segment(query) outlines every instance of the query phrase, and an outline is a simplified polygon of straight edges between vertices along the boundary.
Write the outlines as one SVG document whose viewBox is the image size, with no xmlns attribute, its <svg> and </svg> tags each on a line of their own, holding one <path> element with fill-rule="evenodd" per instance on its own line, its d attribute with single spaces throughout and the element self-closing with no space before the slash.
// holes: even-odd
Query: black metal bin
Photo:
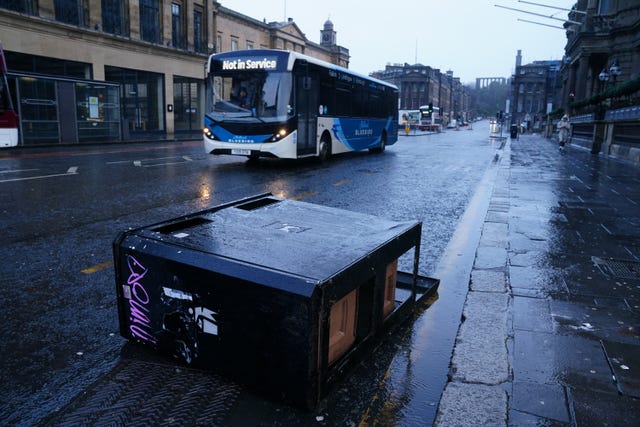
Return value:
<svg viewBox="0 0 640 427">
<path fill-rule="evenodd" d="M 124 337 L 168 353 L 192 366 L 214 370 L 285 401 L 312 409 L 334 382 L 369 349 L 371 341 L 390 325 L 407 318 L 419 297 L 435 292 L 438 282 L 418 275 L 421 222 L 397 222 L 334 208 L 280 198 L 265 194 L 241 200 L 149 226 L 122 232 L 113 243 L 120 331 Z M 413 264 L 411 273 L 398 272 L 398 258 L 402 264 Z"/>
<path fill-rule="evenodd" d="M 512 139 L 516 139 L 518 136 L 518 125 L 516 124 L 512 124 L 510 128 L 510 138 Z"/>
</svg>

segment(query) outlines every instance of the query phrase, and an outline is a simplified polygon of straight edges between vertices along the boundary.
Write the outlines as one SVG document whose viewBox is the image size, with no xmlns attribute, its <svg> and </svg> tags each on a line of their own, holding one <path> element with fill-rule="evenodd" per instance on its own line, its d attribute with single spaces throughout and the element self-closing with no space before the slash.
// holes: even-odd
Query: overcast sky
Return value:
<svg viewBox="0 0 640 427">
<path fill-rule="evenodd" d="M 567 12 L 512 0 L 385 0 L 218 0 L 222 5 L 258 20 L 279 21 L 291 18 L 311 42 L 319 43 L 321 30 L 327 18 L 333 22 L 338 45 L 348 48 L 351 56 L 349 68 L 363 74 L 384 69 L 388 63 L 418 63 L 445 71 L 450 70 L 465 83 L 475 83 L 475 77 L 510 77 L 514 70 L 517 50 L 522 49 L 523 64 L 539 60 L 562 60 L 566 38 L 564 30 L 518 21 L 520 19 L 561 27 L 563 22 L 545 17 L 567 19 Z M 532 3 L 568 8 L 575 4 L 575 0 L 531 0 Z M 546 17 L 495 7 L 495 4 L 541 14 Z"/>
</svg>

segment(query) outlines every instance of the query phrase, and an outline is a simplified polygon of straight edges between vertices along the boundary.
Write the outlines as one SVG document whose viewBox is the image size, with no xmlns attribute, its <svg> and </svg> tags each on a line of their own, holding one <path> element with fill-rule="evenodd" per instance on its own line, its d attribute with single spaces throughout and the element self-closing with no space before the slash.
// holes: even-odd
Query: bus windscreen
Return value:
<svg viewBox="0 0 640 427">
<path fill-rule="evenodd" d="M 238 120 L 261 121 L 284 120 L 292 114 L 291 95 L 291 81 L 290 74 L 277 72 L 273 73 L 265 72 L 246 72 L 227 75 L 228 73 L 212 74 L 208 85 L 212 101 L 209 114 L 215 121 Z"/>
</svg>

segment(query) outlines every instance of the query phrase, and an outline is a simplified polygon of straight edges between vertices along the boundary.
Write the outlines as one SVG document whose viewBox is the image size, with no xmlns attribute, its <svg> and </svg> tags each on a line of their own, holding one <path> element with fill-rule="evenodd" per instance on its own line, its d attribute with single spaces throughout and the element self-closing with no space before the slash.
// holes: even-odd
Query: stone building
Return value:
<svg viewBox="0 0 640 427">
<path fill-rule="evenodd" d="M 480 78 L 476 78 L 476 87 L 475 85 L 476 90 L 477 90 L 491 86 L 493 84 L 503 85 L 507 84 L 507 79 L 503 77 L 478 77 Z"/>
<path fill-rule="evenodd" d="M 204 67 L 209 53 L 254 48 L 271 48 L 295 50 L 349 68 L 349 50 L 338 45 L 333 24 L 328 20 L 320 32 L 321 43 L 310 41 L 292 19 L 282 22 L 268 22 L 255 19 L 226 8 L 219 1 L 187 0 L 8 0 L 0 2 L 0 37 L 8 64 L 10 81 L 20 117 L 20 145 L 179 138 L 200 136 L 204 112 Z"/>
<path fill-rule="evenodd" d="M 562 81 L 559 72 L 562 61 L 550 60 L 537 60 L 522 66 L 522 55 L 520 50 L 517 51 L 515 72 L 511 80 L 511 107 L 512 123 L 524 123 L 528 130 L 540 130 L 543 116 L 559 106 Z"/>
<path fill-rule="evenodd" d="M 434 107 L 440 107 L 444 125 L 453 119 L 469 120 L 469 94 L 458 77 L 454 77 L 451 70 L 443 74 L 440 70 L 420 64 L 406 64 L 392 64 L 386 65 L 385 70 L 373 72 L 370 76 L 386 81 L 395 85 L 399 88 L 399 110 L 416 110 L 420 107 L 432 103 Z"/>
<path fill-rule="evenodd" d="M 568 16 L 568 20 L 565 24 L 567 39 L 564 62 L 562 69 L 563 89 L 562 99 L 565 109 L 569 108 L 569 103 L 590 97 L 617 83 L 637 79 L 640 75 L 640 43 L 638 38 L 640 34 L 640 3 L 636 0 L 578 0 Z"/>
<path fill-rule="evenodd" d="M 573 142 L 589 148 L 592 152 L 627 159 L 640 164 L 640 2 L 636 0 L 577 0 L 565 23 L 567 40 L 561 72 L 563 84 L 562 93 L 562 106 L 571 116 L 573 127 Z"/>
</svg>

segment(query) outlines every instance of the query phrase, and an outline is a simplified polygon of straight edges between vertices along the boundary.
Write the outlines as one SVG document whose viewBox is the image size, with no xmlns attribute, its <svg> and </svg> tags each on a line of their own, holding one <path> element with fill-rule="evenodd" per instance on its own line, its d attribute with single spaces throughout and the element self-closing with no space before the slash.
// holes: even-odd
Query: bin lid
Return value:
<svg viewBox="0 0 640 427">
<path fill-rule="evenodd" d="M 137 234 L 169 244 L 228 259 L 289 273 L 319 281 L 327 280 L 388 242 L 421 223 L 417 221 L 397 222 L 375 216 L 303 202 L 267 196 L 250 202 L 202 211 L 193 216 L 187 216 L 138 230 Z"/>
</svg>

